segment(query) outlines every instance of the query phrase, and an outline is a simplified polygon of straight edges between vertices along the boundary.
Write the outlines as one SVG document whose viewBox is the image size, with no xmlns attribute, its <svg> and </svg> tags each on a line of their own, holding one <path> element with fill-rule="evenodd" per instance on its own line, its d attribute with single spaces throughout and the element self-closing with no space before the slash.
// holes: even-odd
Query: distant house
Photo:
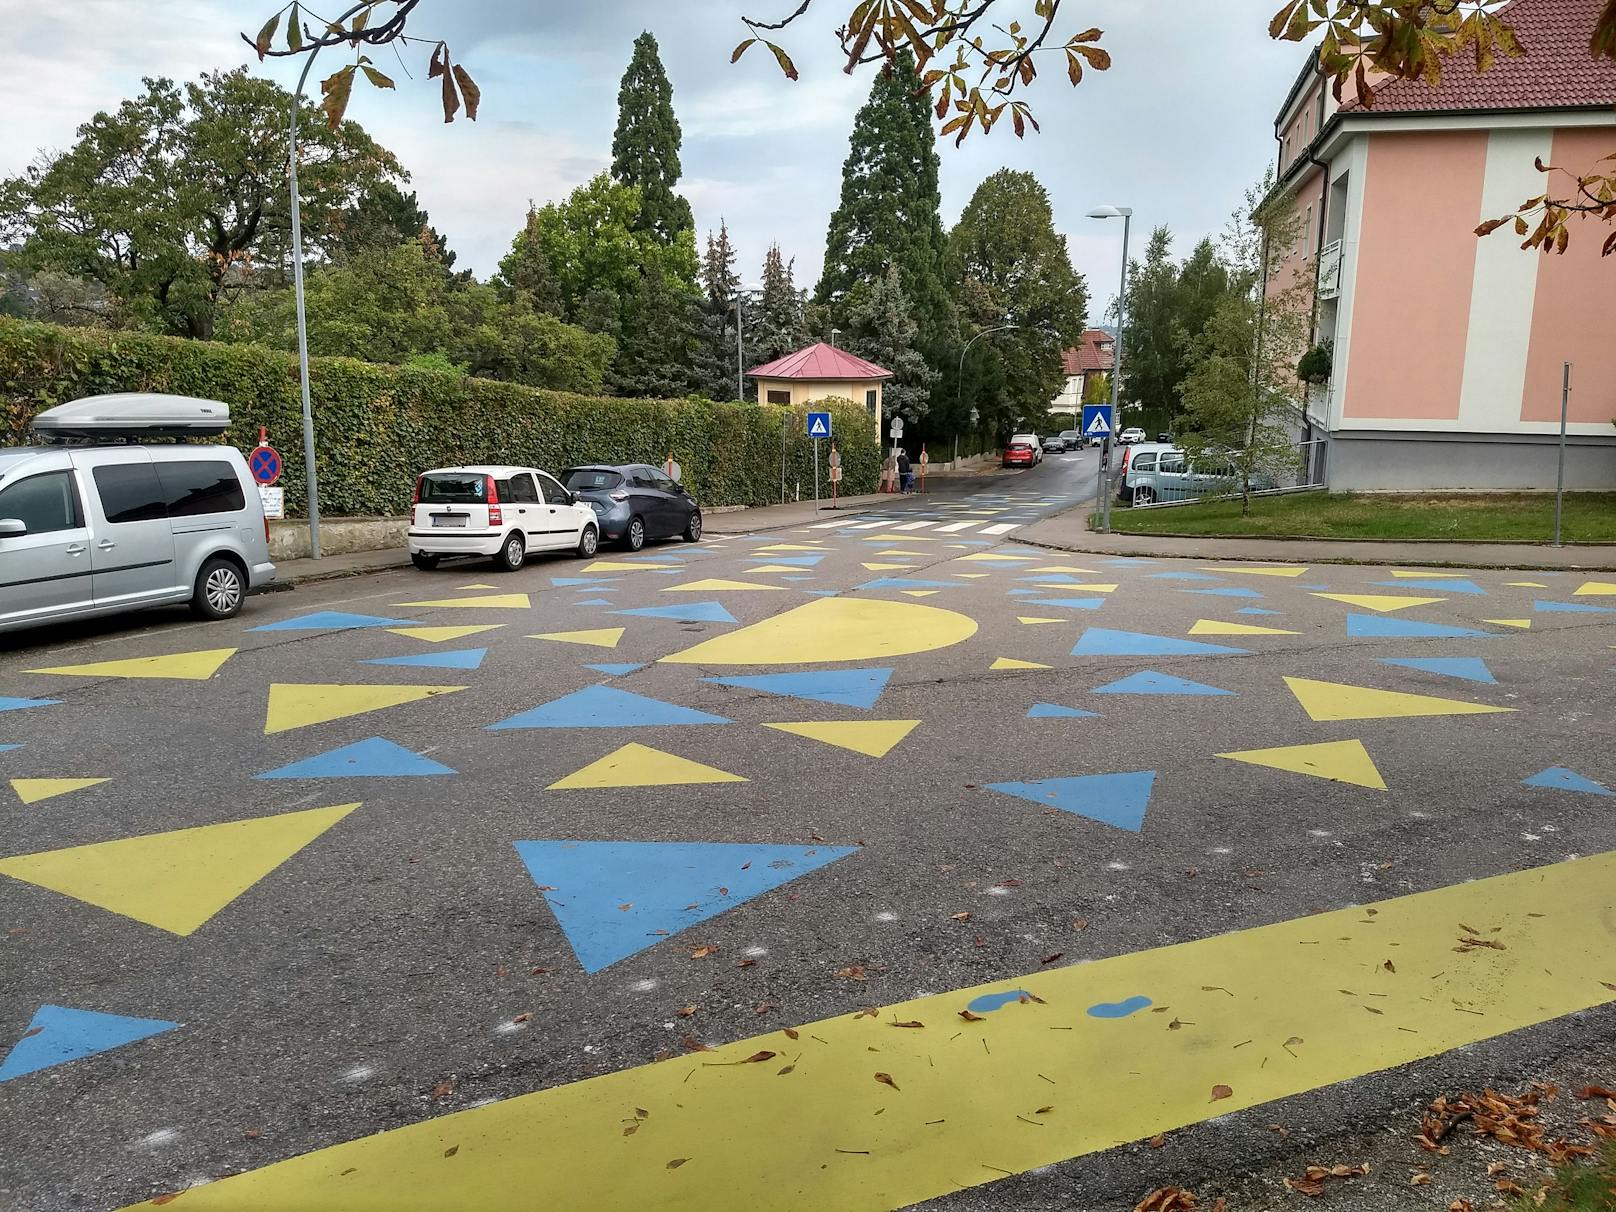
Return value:
<svg viewBox="0 0 1616 1212">
<path fill-rule="evenodd" d="M 1374 105 L 1361 107 L 1350 84 L 1339 106 L 1310 57 L 1276 116 L 1280 190 L 1301 220 L 1298 240 L 1268 285 L 1272 293 L 1302 277 L 1313 293 L 1313 343 L 1334 347 L 1330 374 L 1305 400 L 1305 435 L 1319 444 L 1325 480 L 1332 489 L 1546 489 L 1555 484 L 1563 363 L 1573 363 L 1566 470 L 1568 488 L 1616 489 L 1616 258 L 1600 258 L 1609 226 L 1573 219 L 1570 246 L 1562 256 L 1522 251 L 1509 229 L 1481 239 L 1472 234 L 1478 221 L 1507 214 L 1525 198 L 1575 190 L 1574 178 L 1537 172 L 1533 158 L 1578 175 L 1613 169 L 1606 157 L 1616 151 L 1616 63 L 1590 55 L 1590 39 L 1606 0 L 1515 0 L 1493 12 L 1512 25 L 1527 53 L 1479 72 L 1470 48 L 1444 59 L 1439 83 L 1371 77 Z"/>
<path fill-rule="evenodd" d="M 1063 390 L 1050 405 L 1050 413 L 1079 417 L 1084 392 L 1091 379 L 1110 374 L 1114 366 L 1114 336 L 1102 328 L 1089 328 L 1083 333 L 1078 346 L 1062 351 L 1063 369 L 1066 377 Z M 1075 428 L 1078 423 L 1075 418 L 1069 428 Z"/>
<path fill-rule="evenodd" d="M 747 376 L 755 381 L 759 402 L 788 406 L 799 406 L 830 398 L 848 399 L 863 405 L 881 433 L 883 384 L 893 376 L 891 371 L 825 343 L 816 343 L 750 370 Z"/>
</svg>

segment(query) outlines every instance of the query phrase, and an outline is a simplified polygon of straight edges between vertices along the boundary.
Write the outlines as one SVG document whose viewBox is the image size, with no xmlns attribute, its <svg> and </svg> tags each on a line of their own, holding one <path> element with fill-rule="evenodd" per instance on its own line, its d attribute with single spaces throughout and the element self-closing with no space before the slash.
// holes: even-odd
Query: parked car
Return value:
<svg viewBox="0 0 1616 1212">
<path fill-rule="evenodd" d="M 1165 444 L 1170 444 L 1174 442 L 1174 436 L 1168 432 L 1159 432 L 1156 441 Z"/>
<path fill-rule="evenodd" d="M 594 465 L 565 468 L 561 480 L 582 504 L 592 509 L 605 541 L 620 542 L 631 551 L 639 551 L 648 539 L 680 537 L 691 543 L 700 541 L 703 531 L 703 517 L 698 503 L 681 484 L 656 467 L 642 464 L 622 465 Z"/>
<path fill-rule="evenodd" d="M 1079 451 L 1084 445 L 1081 433 L 1078 429 L 1069 429 L 1061 432 L 1060 436 L 1065 445 L 1065 451 Z"/>
<path fill-rule="evenodd" d="M 1031 446 L 1034 453 L 1034 464 L 1041 463 L 1043 455 L 1043 447 L 1038 435 L 1031 433 L 1020 433 L 1012 436 L 1011 442 L 1024 442 Z"/>
<path fill-rule="evenodd" d="M 439 468 L 422 473 L 417 480 L 408 541 L 412 563 L 422 570 L 434 569 L 444 557 L 489 556 L 499 568 L 512 572 L 522 567 L 530 551 L 572 549 L 585 558 L 595 555 L 601 533 L 592 508 L 578 501 L 555 478 L 536 468 L 502 465 Z"/>
<path fill-rule="evenodd" d="M 177 396 L 135 393 L 86 398 L 41 412 L 31 424 L 37 437 L 76 444 L 0 448 L 0 631 L 185 601 L 204 619 L 224 619 L 238 614 L 248 593 L 273 578 L 267 523 L 258 491 L 241 453 L 229 445 L 185 445 L 184 438 L 222 435 L 230 427 L 229 409 L 224 403 Z M 177 438 L 175 444 L 146 444 L 157 438 Z"/>
<path fill-rule="evenodd" d="M 1216 454 L 1206 454 L 1199 463 L 1191 463 L 1183 450 L 1169 444 L 1145 444 L 1131 447 L 1126 455 L 1118 484 L 1118 497 L 1132 504 L 1143 505 L 1231 493 L 1239 490 L 1240 478 L 1235 469 Z M 1259 474 L 1252 477 L 1253 490 L 1272 489 L 1276 485 L 1272 476 Z"/>
<path fill-rule="evenodd" d="M 1064 437 L 1058 434 L 1053 434 L 1043 437 L 1041 445 L 1044 452 L 1062 453 L 1069 448 Z"/>
<path fill-rule="evenodd" d="M 1138 427 L 1129 427 L 1122 430 L 1118 435 L 1118 442 L 1125 445 L 1129 445 L 1143 442 L 1147 439 L 1144 430 Z"/>
<path fill-rule="evenodd" d="M 1036 446 L 1028 436 L 1018 436 L 1012 438 L 1005 446 L 1002 458 L 1002 466 L 1006 468 L 1013 467 L 1031 467 L 1037 464 Z"/>
</svg>

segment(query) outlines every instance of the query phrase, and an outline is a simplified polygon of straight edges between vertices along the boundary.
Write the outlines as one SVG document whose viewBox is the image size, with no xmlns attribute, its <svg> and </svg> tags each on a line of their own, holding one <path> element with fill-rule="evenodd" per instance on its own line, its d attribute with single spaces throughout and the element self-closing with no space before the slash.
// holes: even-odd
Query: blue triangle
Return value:
<svg viewBox="0 0 1616 1212">
<path fill-rule="evenodd" d="M 1220 577 L 1198 572 L 1175 571 L 1148 574 L 1151 578 L 1185 581 L 1200 581 L 1215 582 L 1220 581 Z"/>
<path fill-rule="evenodd" d="M 1009 596 L 1035 596 L 1040 593 L 1045 592 L 1044 590 L 1026 587 L 1012 589 L 1007 591 Z"/>
<path fill-rule="evenodd" d="M 754 844 L 585 841 L 520 841 L 513 843 L 534 882 L 546 890 L 544 895 L 581 965 L 590 973 L 597 972 L 660 941 L 850 854 L 856 847 L 818 845 L 810 847 Z"/>
<path fill-rule="evenodd" d="M 987 783 L 986 788 L 1138 833 L 1143 825 L 1155 777 L 1155 771 L 1145 771 L 1045 779 L 1028 782 Z"/>
<path fill-rule="evenodd" d="M 779 579 L 794 582 L 803 582 L 815 580 L 816 578 L 812 576 L 802 575 L 781 575 Z"/>
<path fill-rule="evenodd" d="M 1484 637 L 1496 634 L 1478 630 L 1382 615 L 1367 615 L 1350 612 L 1347 618 L 1347 636 L 1357 638 L 1469 638 Z"/>
<path fill-rule="evenodd" d="M 599 728 L 710 724 L 723 724 L 733 722 L 722 717 L 603 685 L 592 685 L 489 726 L 490 730 L 557 728 Z"/>
<path fill-rule="evenodd" d="M 1250 650 L 1180 638 L 1102 628 L 1088 628 L 1072 650 L 1072 655 L 1159 656 L 1179 655 L 1248 655 Z"/>
<path fill-rule="evenodd" d="M 685 621 L 735 623 L 737 619 L 718 601 L 708 601 L 658 607 L 647 607 L 612 611 L 613 614 Z"/>
<path fill-rule="evenodd" d="M 1559 767 L 1552 767 L 1524 780 L 1522 785 L 1537 787 L 1575 791 L 1604 796 L 1616 794 L 1603 785 L 1567 768 Z"/>
<path fill-rule="evenodd" d="M 255 632 L 293 631 L 300 630 L 331 630 L 407 626 L 415 624 L 416 620 L 397 619 L 335 611 L 319 611 L 314 613 L 248 629 Z"/>
<path fill-rule="evenodd" d="M 1488 592 L 1468 578 L 1432 578 L 1430 579 L 1407 579 L 1378 582 L 1373 583 L 1379 586 L 1395 588 L 1407 588 L 1459 594 L 1484 595 Z"/>
<path fill-rule="evenodd" d="M 602 598 L 594 598 L 590 599 L 575 601 L 572 605 L 579 606 L 611 606 L 616 604 L 610 600 Z"/>
<path fill-rule="evenodd" d="M 1074 585 L 1084 583 L 1079 579 L 1065 573 L 1054 574 L 1047 573 L 1045 574 L 1031 574 L 1017 577 L 1016 580 L 1036 582 L 1047 585 Z"/>
<path fill-rule="evenodd" d="M 768 556 L 768 562 L 774 564 L 803 567 L 814 567 L 825 558 L 823 554 L 791 555 L 777 555 L 765 552 Z"/>
<path fill-rule="evenodd" d="M 487 648 L 469 648 L 471 649 L 439 651 L 399 657 L 370 659 L 363 662 L 377 665 L 472 670 L 479 669 L 486 653 Z"/>
<path fill-rule="evenodd" d="M 658 563 L 666 560 L 683 561 L 682 555 L 660 552 L 626 556 L 620 557 L 625 561 Z"/>
<path fill-rule="evenodd" d="M 670 569 L 650 569 L 651 575 L 674 576 L 679 576 L 688 575 L 690 570 L 681 567 Z"/>
<path fill-rule="evenodd" d="M 1113 694 L 1215 696 L 1230 695 L 1234 692 L 1154 671 L 1147 670 L 1095 689 L 1092 693 Z"/>
<path fill-rule="evenodd" d="M 893 672 L 892 668 L 864 668 L 703 679 L 718 684 L 762 691 L 771 694 L 868 710 L 872 708 L 884 690 Z"/>
<path fill-rule="evenodd" d="M 1031 599 L 1024 605 L 1045 605 L 1077 609 L 1095 610 L 1101 608 L 1105 603 L 1105 599 L 1096 597 L 1076 598 Z"/>
<path fill-rule="evenodd" d="M 457 774 L 455 770 L 380 737 L 373 737 L 312 756 L 254 777 L 261 779 L 306 779 L 360 777 L 407 777 Z"/>
<path fill-rule="evenodd" d="M 1244 599 L 1260 599 L 1264 596 L 1261 592 L 1245 587 L 1224 587 L 1222 588 L 1188 590 L 1184 592 L 1202 595 Z"/>
<path fill-rule="evenodd" d="M 618 578 L 612 577 L 551 577 L 550 580 L 553 587 L 561 587 L 592 586 L 606 584 Z"/>
<path fill-rule="evenodd" d="M 46 1004 L 40 1007 L 23 1036 L 12 1048 L 0 1067 L 0 1082 L 99 1053 L 178 1028 L 181 1024 L 164 1020 L 129 1017 Z"/>
<path fill-rule="evenodd" d="M 862 590 L 889 588 L 899 589 L 918 588 L 960 588 L 960 582 L 945 582 L 930 580 L 895 577 L 883 577 L 861 584 L 855 588 Z"/>
<path fill-rule="evenodd" d="M 27 709 L 59 704 L 61 700 L 37 699 L 32 699 L 16 697 L 0 697 L 0 712 Z"/>
<path fill-rule="evenodd" d="M 1488 684 L 1496 684 L 1496 679 L 1481 657 L 1432 657 L 1428 658 L 1382 658 L 1381 663 Z"/>
<path fill-rule="evenodd" d="M 1235 612 L 1239 614 L 1252 615 L 1278 616 L 1281 612 L 1270 609 L 1255 607 L 1243 607 Z"/>
<path fill-rule="evenodd" d="M 1098 713 L 1061 705 L 1045 703 L 1037 703 L 1027 713 L 1027 718 L 1081 718 L 1094 717 Z"/>
<path fill-rule="evenodd" d="M 1616 608 L 1606 607 L 1580 603 L 1567 603 L 1543 600 L 1538 600 L 1533 603 L 1534 610 L 1541 612 L 1612 613 L 1616 613 Z"/>
<path fill-rule="evenodd" d="M 19 743 L 15 744 L 0 744 L 0 752 L 5 752 L 21 748 L 22 744 Z"/>
<path fill-rule="evenodd" d="M 642 668 L 645 663 L 597 663 L 593 664 L 587 664 L 583 667 L 616 676 L 624 675 Z"/>
<path fill-rule="evenodd" d="M 833 590 L 813 589 L 815 590 L 805 590 L 804 592 L 813 596 L 828 597 L 838 595 L 839 591 Z"/>
</svg>

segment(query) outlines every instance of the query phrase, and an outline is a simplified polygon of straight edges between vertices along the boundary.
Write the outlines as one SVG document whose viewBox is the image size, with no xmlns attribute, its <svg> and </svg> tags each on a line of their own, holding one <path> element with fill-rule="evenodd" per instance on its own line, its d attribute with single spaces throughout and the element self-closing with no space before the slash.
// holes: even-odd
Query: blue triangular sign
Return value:
<svg viewBox="0 0 1616 1212">
<path fill-rule="evenodd" d="M 1522 781 L 1523 785 L 1543 788 L 1575 791 L 1604 796 L 1616 794 L 1603 785 L 1567 768 L 1559 767 L 1552 767 Z"/>
<path fill-rule="evenodd" d="M 823 437 L 828 436 L 828 428 L 822 415 L 815 415 L 811 421 L 809 429 L 809 436 L 816 437 Z"/>
<path fill-rule="evenodd" d="M 1209 696 L 1231 695 L 1235 692 L 1154 671 L 1147 670 L 1095 689 L 1092 693 L 1115 694 Z"/>
<path fill-rule="evenodd" d="M 718 684 L 762 691 L 766 693 L 868 710 L 872 708 L 884 690 L 893 672 L 892 668 L 866 668 L 845 670 L 805 672 L 703 679 Z"/>
<path fill-rule="evenodd" d="M 491 730 L 556 728 L 599 728 L 732 723 L 726 718 L 603 685 L 592 685 L 489 726 Z"/>
<path fill-rule="evenodd" d="M 1145 771 L 1045 779 L 1028 782 L 987 783 L 988 789 L 1017 797 L 1134 832 L 1141 831 L 1154 782 L 1155 771 Z"/>
<path fill-rule="evenodd" d="M 1027 713 L 1027 718 L 1081 718 L 1094 717 L 1096 713 L 1063 705 L 1044 703 L 1037 703 Z"/>
<path fill-rule="evenodd" d="M 407 777 L 457 774 L 455 770 L 380 737 L 372 737 L 257 775 L 258 779 L 304 779 L 362 777 Z"/>
<path fill-rule="evenodd" d="M 23 1035 L 0 1065 L 0 1082 L 112 1049 L 177 1028 L 182 1024 L 164 1020 L 129 1017 L 46 1004 L 39 1008 Z"/>
<path fill-rule="evenodd" d="M 1097 412 L 1091 419 L 1085 431 L 1086 436 L 1095 436 L 1104 437 L 1110 435 L 1111 428 L 1104 412 Z"/>
<path fill-rule="evenodd" d="M 1382 663 L 1448 676 L 1485 684 L 1496 684 L 1496 679 L 1481 657 L 1432 657 L 1428 658 L 1382 658 Z"/>
<path fill-rule="evenodd" d="M 514 844 L 531 877 L 539 885 L 579 961 L 587 972 L 595 973 L 660 941 L 850 854 L 856 847 L 819 845 L 810 847 L 756 844 L 583 841 L 519 841 Z"/>
<path fill-rule="evenodd" d="M 474 670 L 479 668 L 486 654 L 487 648 L 473 648 L 460 650 L 438 651 L 406 656 L 372 659 L 362 662 L 379 665 L 451 669 L 458 670 Z"/>
</svg>

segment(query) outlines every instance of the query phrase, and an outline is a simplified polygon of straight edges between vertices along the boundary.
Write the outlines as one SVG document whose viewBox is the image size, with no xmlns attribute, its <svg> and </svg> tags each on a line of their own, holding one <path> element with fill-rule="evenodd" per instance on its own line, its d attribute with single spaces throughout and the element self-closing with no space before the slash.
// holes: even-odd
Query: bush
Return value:
<svg viewBox="0 0 1616 1212">
<path fill-rule="evenodd" d="M 804 409 L 673 400 L 632 400 L 584 396 L 471 377 L 449 371 L 327 357 L 311 359 L 311 384 L 322 514 L 396 515 L 407 511 L 416 474 L 427 467 L 504 461 L 557 471 L 571 463 L 640 461 L 660 465 L 669 454 L 682 465 L 684 482 L 705 505 L 761 505 L 780 501 L 783 444 L 787 490 L 813 483 L 813 449 L 804 432 Z M 297 362 L 294 357 L 263 347 L 78 329 L 0 318 L 0 396 L 6 406 L 0 436 L 13 443 L 25 442 L 30 419 L 43 408 L 86 396 L 125 391 L 168 392 L 225 401 L 232 409 L 231 442 L 244 451 L 255 445 L 262 425 L 285 457 L 287 512 L 302 513 L 305 504 Z M 878 482 L 880 457 L 872 419 L 859 407 L 831 405 L 843 461 L 845 494 L 873 492 Z"/>
</svg>

